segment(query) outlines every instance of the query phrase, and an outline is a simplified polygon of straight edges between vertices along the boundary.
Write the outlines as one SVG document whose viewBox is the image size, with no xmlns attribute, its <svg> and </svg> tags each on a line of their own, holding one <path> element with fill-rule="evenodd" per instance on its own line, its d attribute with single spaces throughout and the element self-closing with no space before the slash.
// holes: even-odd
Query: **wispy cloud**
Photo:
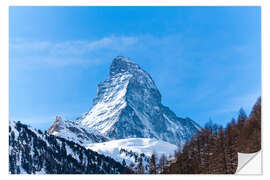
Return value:
<svg viewBox="0 0 270 180">
<path fill-rule="evenodd" d="M 10 50 L 11 60 L 15 60 L 16 65 L 20 64 L 26 67 L 50 65 L 56 67 L 65 67 L 69 65 L 99 65 L 112 60 L 112 58 L 118 55 L 141 57 L 143 54 L 143 58 L 149 62 L 158 61 L 164 65 L 162 66 L 171 72 L 171 68 L 170 63 L 166 63 L 174 59 L 179 59 L 179 61 L 184 62 L 184 58 L 181 58 L 183 48 L 181 45 L 182 35 L 177 34 L 159 37 L 149 35 L 133 36 L 117 36 L 113 35 L 90 41 L 88 40 L 67 40 L 58 42 L 48 41 L 50 40 L 43 41 L 31 40 L 22 38 L 13 40 L 10 41 Z M 164 72 L 161 78 L 164 79 Z"/>
<path fill-rule="evenodd" d="M 78 55 L 81 54 L 88 53 L 103 49 L 107 49 L 119 51 L 124 50 L 131 46 L 132 46 L 138 42 L 138 38 L 134 37 L 127 37 L 123 36 L 121 37 L 112 36 L 108 37 L 105 37 L 101 39 L 94 41 L 66 41 L 53 44 L 51 42 L 51 48 L 50 53 L 54 55 L 57 54 L 63 55 L 68 54 Z"/>
<path fill-rule="evenodd" d="M 103 52 L 104 54 L 119 53 L 126 51 L 129 47 L 134 47 L 136 43 L 140 40 L 136 37 L 119 36 L 121 37 L 111 36 L 91 41 L 80 40 L 64 41 L 60 42 L 44 41 L 33 41 L 25 39 L 20 39 L 14 40 L 10 42 L 10 51 L 11 57 L 17 57 L 16 60 L 21 62 L 25 64 L 37 65 L 41 65 L 48 64 L 46 65 L 65 66 L 74 64 L 89 65 L 96 65 L 101 63 L 105 61 L 104 56 L 99 56 L 97 55 Z"/>
</svg>

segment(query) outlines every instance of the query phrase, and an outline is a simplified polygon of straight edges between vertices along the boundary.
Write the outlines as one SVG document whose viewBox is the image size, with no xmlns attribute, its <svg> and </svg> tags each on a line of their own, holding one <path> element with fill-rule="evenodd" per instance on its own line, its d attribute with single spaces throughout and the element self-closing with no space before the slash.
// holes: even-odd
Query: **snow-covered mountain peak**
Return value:
<svg viewBox="0 0 270 180">
<path fill-rule="evenodd" d="M 126 57 L 121 56 L 117 56 L 113 61 L 110 67 L 110 76 L 113 76 L 119 73 L 129 72 L 130 73 L 134 72 L 135 70 L 139 68 L 139 66 L 128 58 Z"/>
<path fill-rule="evenodd" d="M 129 59 L 118 55 L 113 61 L 110 68 L 110 76 L 104 80 L 104 82 L 98 84 L 98 92 L 93 102 L 93 106 L 88 112 L 78 119 L 77 123 L 87 127 L 91 129 L 99 131 L 103 135 L 115 139 L 129 138 L 133 137 L 140 138 L 154 138 L 163 140 L 174 144 L 183 143 L 193 135 L 200 127 L 195 122 L 189 119 L 178 118 L 168 107 L 161 105 L 161 95 L 150 75 L 136 64 Z"/>
<path fill-rule="evenodd" d="M 125 74 L 129 74 L 133 76 L 133 80 L 136 80 L 136 83 L 140 84 L 144 86 L 147 86 L 148 88 L 157 89 L 154 82 L 149 74 L 145 71 L 137 64 L 130 59 L 126 57 L 121 56 L 117 56 L 113 61 L 110 67 L 110 77 L 108 78 L 114 78 L 112 77 L 121 75 L 120 76 Z"/>
</svg>

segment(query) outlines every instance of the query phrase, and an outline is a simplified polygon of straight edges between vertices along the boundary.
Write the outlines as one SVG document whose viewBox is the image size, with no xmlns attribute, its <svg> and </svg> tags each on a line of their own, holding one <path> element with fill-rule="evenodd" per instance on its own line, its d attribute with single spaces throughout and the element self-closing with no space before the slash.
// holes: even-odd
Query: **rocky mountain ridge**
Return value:
<svg viewBox="0 0 270 180">
<path fill-rule="evenodd" d="M 175 113 L 161 103 L 161 95 L 150 75 L 127 57 L 118 56 L 113 61 L 110 67 L 109 77 L 102 82 L 98 84 L 98 90 L 91 109 L 77 120 L 77 123 L 90 129 L 97 131 L 104 136 L 111 139 L 138 138 L 153 138 L 158 139 L 175 144 L 182 144 L 192 136 L 196 131 L 200 129 L 200 126 L 192 120 L 188 118 L 181 118 L 176 116 Z"/>
</svg>

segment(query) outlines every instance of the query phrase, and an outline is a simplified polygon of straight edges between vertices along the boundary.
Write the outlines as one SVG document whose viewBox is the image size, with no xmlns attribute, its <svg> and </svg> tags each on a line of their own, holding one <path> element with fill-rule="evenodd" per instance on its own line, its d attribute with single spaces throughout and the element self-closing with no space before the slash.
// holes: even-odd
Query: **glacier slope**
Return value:
<svg viewBox="0 0 270 180">
<path fill-rule="evenodd" d="M 115 160 L 121 163 L 124 159 L 127 165 L 129 165 L 132 163 L 137 165 L 138 160 L 136 160 L 135 156 L 130 153 L 131 152 L 132 152 L 138 155 L 138 157 L 142 154 L 145 160 L 150 159 L 151 156 L 153 152 L 156 154 L 157 158 L 158 158 L 163 154 L 167 156 L 168 157 L 174 155 L 174 153 L 177 149 L 177 146 L 161 140 L 152 139 L 148 138 L 129 138 L 125 139 L 121 139 L 108 141 L 106 142 L 89 144 L 86 148 L 97 152 L 106 156 L 112 157 Z M 148 162 L 144 162 L 144 164 L 148 164 Z"/>
</svg>

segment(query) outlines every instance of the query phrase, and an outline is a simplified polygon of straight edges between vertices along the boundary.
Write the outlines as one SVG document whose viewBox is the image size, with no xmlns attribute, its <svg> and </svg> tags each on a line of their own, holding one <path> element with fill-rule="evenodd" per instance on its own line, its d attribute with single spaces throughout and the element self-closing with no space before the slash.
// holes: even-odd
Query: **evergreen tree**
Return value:
<svg viewBox="0 0 270 180">
<path fill-rule="evenodd" d="M 244 127 L 245 123 L 247 120 L 247 116 L 244 110 L 243 109 L 242 107 L 239 111 L 238 115 L 237 124 L 237 128 L 239 133 L 237 141 L 238 141 L 238 152 L 244 152 L 245 146 L 244 148 L 244 144 L 245 138 L 244 140 L 244 135 L 246 132 L 244 131 Z"/>
<path fill-rule="evenodd" d="M 156 158 L 155 152 L 153 152 L 150 159 L 149 168 L 149 174 L 157 174 Z"/>
<path fill-rule="evenodd" d="M 126 166 L 126 162 L 124 158 L 122 161 L 122 166 L 126 167 L 124 166 Z"/>
<path fill-rule="evenodd" d="M 138 158 L 137 170 L 137 174 L 144 174 L 144 168 L 142 160 L 142 158 Z"/>
<path fill-rule="evenodd" d="M 160 173 L 164 171 L 165 166 L 167 163 L 167 158 L 165 154 L 162 154 L 159 160 L 158 167 Z"/>
</svg>

